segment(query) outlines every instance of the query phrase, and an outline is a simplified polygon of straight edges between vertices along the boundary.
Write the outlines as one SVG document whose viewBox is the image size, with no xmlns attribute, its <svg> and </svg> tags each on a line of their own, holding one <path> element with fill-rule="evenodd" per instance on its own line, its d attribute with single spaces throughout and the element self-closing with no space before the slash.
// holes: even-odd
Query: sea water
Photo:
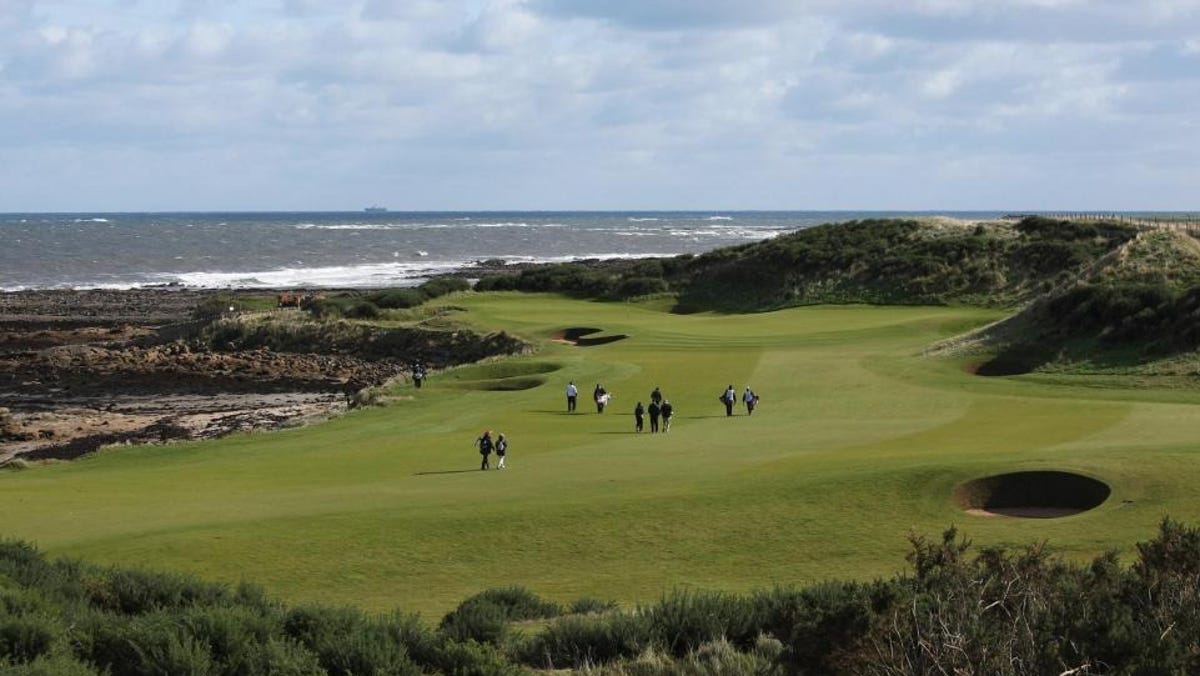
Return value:
<svg viewBox="0 0 1200 676">
<path fill-rule="evenodd" d="M 0 290 L 59 288 L 130 288 L 171 284 L 203 288 L 374 287 L 415 285 L 435 274 L 468 269 L 481 260 L 500 259 L 510 263 L 661 256 L 704 252 L 718 247 L 757 241 L 818 224 L 873 217 L 940 215 L 961 218 L 996 218 L 1000 212 L 611 212 L 393 212 L 0 214 Z"/>
</svg>

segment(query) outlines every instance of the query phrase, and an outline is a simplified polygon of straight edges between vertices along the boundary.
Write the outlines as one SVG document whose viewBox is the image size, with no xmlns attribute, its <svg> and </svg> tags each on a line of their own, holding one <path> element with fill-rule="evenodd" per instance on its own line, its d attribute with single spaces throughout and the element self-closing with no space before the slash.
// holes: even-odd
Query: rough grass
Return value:
<svg viewBox="0 0 1200 676">
<path fill-rule="evenodd" d="M 0 533 L 36 542 L 51 553 L 189 572 L 224 581 L 254 580 L 294 603 L 354 604 L 369 610 L 400 608 L 436 619 L 486 587 L 520 585 L 562 605 L 584 595 L 617 600 L 627 607 L 652 601 L 677 586 L 740 591 L 772 585 L 889 575 L 902 568 L 909 531 L 938 532 L 954 522 L 979 545 L 1047 540 L 1074 559 L 1130 545 L 1152 531 L 1164 513 L 1187 516 L 1200 510 L 1200 394 L 1193 389 L 1132 389 L 1032 378 L 980 378 L 967 373 L 962 360 L 920 357 L 929 343 L 999 317 L 994 311 L 963 308 L 813 307 L 743 316 L 667 314 L 659 304 L 595 303 L 545 296 L 478 294 L 455 299 L 467 310 L 457 317 L 485 331 L 503 328 L 532 341 L 567 326 L 599 326 L 630 339 L 584 350 L 543 340 L 538 356 L 480 366 L 475 379 L 546 377 L 545 386 L 505 393 L 448 387 L 440 374 L 389 407 L 357 411 L 321 425 L 275 433 L 237 436 L 214 442 L 107 450 L 79 462 L 0 474 Z M 1049 467 L 1102 478 L 1114 495 L 1097 509 L 1060 520 L 985 519 L 963 514 L 952 501 L 953 487 L 970 478 Z M 631 411 L 658 384 L 677 409 L 670 435 L 634 435 Z M 483 428 L 503 432 L 511 439 L 507 471 L 480 472 L 472 442 Z M 728 384 L 753 387 L 763 399 L 753 417 L 726 418 L 716 396 Z M 606 414 L 596 415 L 585 397 L 597 381 L 615 395 Z M 562 389 L 572 379 L 585 393 L 577 415 L 566 415 Z"/>
</svg>

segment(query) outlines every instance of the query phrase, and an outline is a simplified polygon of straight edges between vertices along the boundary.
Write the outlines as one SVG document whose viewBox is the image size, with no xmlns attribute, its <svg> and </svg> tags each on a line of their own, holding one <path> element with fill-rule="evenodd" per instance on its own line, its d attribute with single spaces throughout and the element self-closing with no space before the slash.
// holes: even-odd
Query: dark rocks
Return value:
<svg viewBox="0 0 1200 676">
<path fill-rule="evenodd" d="M 105 445 L 210 438 L 236 431 L 271 429 L 333 414 L 362 399 L 357 393 L 403 374 L 415 359 L 435 368 L 525 351 L 529 346 L 504 332 L 482 336 L 467 331 L 443 332 L 421 329 L 380 329 L 361 325 L 309 322 L 303 314 L 239 324 L 240 319 L 218 319 L 216 324 L 191 320 L 193 309 L 216 292 L 172 288 L 125 291 L 38 291 L 0 294 L 0 398 L 9 409 L 0 418 L 0 464 L 10 457 L 71 459 Z M 265 324 L 270 330 L 262 334 L 246 329 Z M 216 335 L 209 327 L 220 325 L 220 340 L 205 339 Z"/>
</svg>

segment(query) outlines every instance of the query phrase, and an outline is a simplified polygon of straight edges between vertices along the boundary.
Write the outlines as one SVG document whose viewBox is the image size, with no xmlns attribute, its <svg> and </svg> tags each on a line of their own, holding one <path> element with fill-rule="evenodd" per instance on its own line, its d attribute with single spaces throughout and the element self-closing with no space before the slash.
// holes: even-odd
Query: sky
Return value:
<svg viewBox="0 0 1200 676">
<path fill-rule="evenodd" d="M 1200 0 L 462 0 L 0 0 L 0 211 L 357 210 L 376 203 L 394 210 L 583 209 L 1200 210 Z"/>
</svg>

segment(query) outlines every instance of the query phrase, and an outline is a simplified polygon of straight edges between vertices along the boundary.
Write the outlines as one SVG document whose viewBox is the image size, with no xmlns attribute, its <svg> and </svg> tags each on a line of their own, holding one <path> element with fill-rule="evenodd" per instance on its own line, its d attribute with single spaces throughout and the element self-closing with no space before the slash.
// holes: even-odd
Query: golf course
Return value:
<svg viewBox="0 0 1200 676">
<path fill-rule="evenodd" d="M 1200 511 L 1200 391 L 1163 382 L 1035 372 L 1017 376 L 979 377 L 970 357 L 929 355 L 930 346 L 1006 316 L 1006 310 L 959 306 L 816 305 L 749 314 L 673 313 L 666 299 L 601 303 L 553 294 L 464 292 L 437 299 L 463 325 L 481 332 L 506 331 L 534 345 L 529 354 L 434 372 L 421 390 L 402 382 L 385 391 L 384 402 L 320 423 L 277 432 L 241 434 L 214 441 L 109 448 L 76 461 L 0 473 L 0 534 L 34 543 L 45 552 L 100 563 L 184 572 L 223 582 L 253 581 L 286 602 L 354 605 L 373 612 L 398 608 L 436 619 L 472 593 L 517 584 L 555 601 L 597 596 L 630 607 L 682 587 L 730 591 L 891 576 L 904 569 L 909 533 L 937 534 L 952 524 L 978 545 L 1045 542 L 1068 559 L 1081 560 L 1146 539 L 1164 516 L 1194 521 Z M 1109 489 L 1096 507 L 1058 518 L 1024 518 L 968 511 L 963 496 L 972 480 L 1030 471 L 1070 473 L 1096 479 Z M 658 386 L 675 407 L 670 433 L 634 433 L 633 407 Z M 507 470 L 482 472 L 473 442 L 485 430 L 504 433 L 510 441 Z M 729 418 L 717 397 L 728 384 L 757 391 L 762 401 L 751 417 L 740 404 Z M 597 415 L 589 394 L 599 382 L 614 396 L 607 410 Z M 564 390 L 570 380 L 581 389 L 578 412 L 567 414 Z"/>
</svg>

